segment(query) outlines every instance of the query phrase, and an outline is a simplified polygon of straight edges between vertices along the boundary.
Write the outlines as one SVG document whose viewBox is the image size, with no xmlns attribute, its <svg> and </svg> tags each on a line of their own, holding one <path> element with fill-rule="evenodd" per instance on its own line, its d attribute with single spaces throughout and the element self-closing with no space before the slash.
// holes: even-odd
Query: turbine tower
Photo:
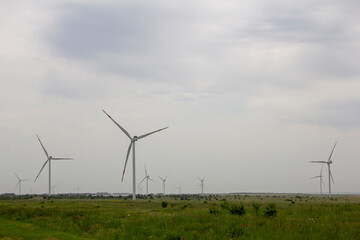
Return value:
<svg viewBox="0 0 360 240">
<path fill-rule="evenodd" d="M 148 195 L 148 180 L 149 180 L 153 181 L 147 173 L 146 166 L 145 164 L 145 176 L 139 184 L 140 185 L 146 178 L 146 195 Z"/>
<path fill-rule="evenodd" d="M 167 175 L 164 179 L 159 176 L 159 177 L 163 182 L 163 193 L 165 196 L 165 183 L 168 177 Z"/>
<path fill-rule="evenodd" d="M 54 160 L 73 160 L 73 158 L 55 158 L 51 156 L 49 156 L 38 135 L 36 135 L 45 153 L 47 157 L 47 159 L 43 165 L 34 182 L 36 182 L 37 179 L 42 171 L 48 162 L 49 168 L 49 187 L 48 185 L 49 197 L 51 194 L 51 161 Z"/>
<path fill-rule="evenodd" d="M 163 128 L 146 134 L 139 136 L 130 137 L 132 136 L 122 127 L 114 120 L 103 110 L 102 111 L 123 131 L 124 134 L 128 136 L 130 140 L 130 144 L 128 149 L 124 169 L 123 168 L 122 181 L 123 181 L 124 176 L 126 168 L 127 163 L 131 149 L 132 147 L 133 149 L 133 200 L 136 200 L 136 182 L 135 163 L 135 143 L 136 141 L 152 134 L 163 130 L 169 128 L 167 127 Z"/>
<path fill-rule="evenodd" d="M 20 179 L 18 175 L 14 172 L 14 173 L 16 176 L 18 180 L 18 182 L 16 186 L 15 191 L 19 186 L 19 195 L 21 195 L 21 182 L 26 181 L 28 181 L 28 179 Z"/>
<path fill-rule="evenodd" d="M 328 161 L 309 161 L 312 163 L 326 163 L 328 167 L 328 173 L 329 189 L 329 198 L 332 198 L 331 191 L 331 184 L 330 177 L 332 181 L 335 184 L 332 176 L 330 168 L 330 164 L 332 164 L 332 162 L 331 158 L 334 150 L 336 146 L 337 142 L 335 142 L 335 143 L 328 159 Z"/>
<path fill-rule="evenodd" d="M 311 179 L 319 178 L 320 180 L 320 195 L 322 195 L 322 185 L 325 185 L 323 180 L 322 179 L 323 176 L 322 175 L 323 164 L 321 168 L 320 175 L 318 176 L 312 177 Z"/>
<path fill-rule="evenodd" d="M 201 179 L 201 178 L 198 177 L 198 178 L 201 183 L 200 182 L 201 190 L 201 194 L 203 194 L 204 185 L 204 181 L 205 177 Z"/>
</svg>

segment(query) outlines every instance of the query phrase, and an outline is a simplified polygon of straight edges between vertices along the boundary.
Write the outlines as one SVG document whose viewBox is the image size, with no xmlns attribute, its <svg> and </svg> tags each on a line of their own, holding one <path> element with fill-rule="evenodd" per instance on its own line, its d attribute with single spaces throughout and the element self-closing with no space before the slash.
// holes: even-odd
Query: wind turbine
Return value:
<svg viewBox="0 0 360 240">
<path fill-rule="evenodd" d="M 178 187 L 175 188 L 179 190 L 179 194 L 181 194 L 181 185 Z"/>
<path fill-rule="evenodd" d="M 51 187 L 52 189 L 52 194 L 55 194 L 55 190 L 54 192 L 56 186 L 58 185 L 58 183 Z"/>
<path fill-rule="evenodd" d="M 121 129 L 124 133 L 124 134 L 128 136 L 130 140 L 130 144 L 128 149 L 124 169 L 123 168 L 122 181 L 123 181 L 124 176 L 126 168 L 127 163 L 132 146 L 133 148 L 133 200 L 136 200 L 136 182 L 135 163 L 135 143 L 136 141 L 152 134 L 163 130 L 169 128 L 167 127 L 163 128 L 146 134 L 139 136 L 130 137 L 132 136 L 122 127 L 114 120 L 103 110 L 102 111 Z"/>
<path fill-rule="evenodd" d="M 19 186 L 19 195 L 21 195 L 21 182 L 26 181 L 28 181 L 28 179 L 20 179 L 18 175 L 14 172 L 14 173 L 16 176 L 18 180 L 18 182 L 15 189 L 17 189 Z"/>
<path fill-rule="evenodd" d="M 163 193 L 165 196 L 165 183 L 168 177 L 167 175 L 164 179 L 159 176 L 159 177 L 163 182 Z"/>
<path fill-rule="evenodd" d="M 51 156 L 49 156 L 38 135 L 36 135 L 45 153 L 47 157 L 47 159 L 43 165 L 34 182 L 36 182 L 37 179 L 47 163 L 48 163 L 49 167 L 49 184 L 48 188 L 49 192 L 49 195 L 51 195 L 51 161 L 54 160 L 73 160 L 73 158 L 55 158 Z"/>
<path fill-rule="evenodd" d="M 201 183 L 200 182 L 201 190 L 201 194 L 203 194 L 204 182 L 205 177 L 201 179 L 201 178 L 198 177 L 198 178 Z"/>
<path fill-rule="evenodd" d="M 142 194 L 142 188 L 140 184 L 138 184 L 137 187 L 137 192 L 140 194 Z"/>
<path fill-rule="evenodd" d="M 322 185 L 325 185 L 323 180 L 322 179 L 322 174 L 323 164 L 321 168 L 320 175 L 318 176 L 313 177 L 310 179 L 320 178 L 320 195 L 322 195 Z"/>
<path fill-rule="evenodd" d="M 335 184 L 332 176 L 330 168 L 330 164 L 332 164 L 332 162 L 331 158 L 334 150 L 336 146 L 337 142 L 336 141 L 332 149 L 332 150 L 328 159 L 328 161 L 309 161 L 312 163 L 326 163 L 328 167 L 328 173 L 329 189 L 329 198 L 332 198 L 331 193 L 331 184 L 330 177 L 332 181 Z"/>
<path fill-rule="evenodd" d="M 147 173 L 146 166 L 145 164 L 145 176 L 139 184 L 140 185 L 146 178 L 146 195 L 148 195 L 148 180 L 149 180 L 153 181 Z"/>
</svg>

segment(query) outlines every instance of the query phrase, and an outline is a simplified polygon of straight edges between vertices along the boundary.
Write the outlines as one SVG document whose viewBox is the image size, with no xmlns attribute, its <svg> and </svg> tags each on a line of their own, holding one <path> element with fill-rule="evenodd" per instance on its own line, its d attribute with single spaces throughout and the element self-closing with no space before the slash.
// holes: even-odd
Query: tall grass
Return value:
<svg viewBox="0 0 360 240">
<path fill-rule="evenodd" d="M 197 199 L 175 200 L 171 198 L 154 199 L 150 202 L 144 199 L 136 202 L 125 200 L 25 200 L 6 200 L 0 201 L 0 239 L 7 237 L 11 238 L 34 239 L 34 230 L 39 236 L 43 233 L 47 236 L 52 233 L 58 236 L 62 233 L 66 233 L 67 238 L 78 239 L 242 239 L 357 239 L 360 234 L 360 199 L 356 198 L 338 198 L 334 201 L 318 198 L 288 196 L 284 197 L 274 196 L 225 196 L 229 199 L 207 199 L 205 204 L 204 199 Z M 23 225 L 33 230 L 18 232 L 16 237 L 13 232 L 3 227 L 9 225 L 20 229 Z M 166 208 L 162 207 L 165 200 L 168 204 Z M 267 217 L 266 212 L 270 213 L 271 217 Z"/>
</svg>

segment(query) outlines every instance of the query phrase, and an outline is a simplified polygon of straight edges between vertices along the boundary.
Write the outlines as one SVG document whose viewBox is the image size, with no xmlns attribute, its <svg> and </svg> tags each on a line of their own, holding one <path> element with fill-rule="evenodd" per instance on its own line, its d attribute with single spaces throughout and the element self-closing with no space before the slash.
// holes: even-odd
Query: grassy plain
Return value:
<svg viewBox="0 0 360 240">
<path fill-rule="evenodd" d="M 287 195 L 238 194 L 234 195 L 189 195 L 161 197 L 153 197 L 136 201 L 120 199 L 46 199 L 39 198 L 27 199 L 0 200 L 0 239 L 29 239 L 33 240 L 40 239 L 54 240 L 61 239 L 157 239 L 292 239 L 359 239 L 360 233 L 360 196 L 335 196 L 332 201 L 324 196 L 302 195 Z M 264 212 L 269 203 L 274 203 L 276 207 L 276 216 L 266 216 Z M 244 205 L 245 215 L 232 214 L 229 208 Z M 166 208 L 162 207 L 164 201 L 168 203 Z"/>
</svg>

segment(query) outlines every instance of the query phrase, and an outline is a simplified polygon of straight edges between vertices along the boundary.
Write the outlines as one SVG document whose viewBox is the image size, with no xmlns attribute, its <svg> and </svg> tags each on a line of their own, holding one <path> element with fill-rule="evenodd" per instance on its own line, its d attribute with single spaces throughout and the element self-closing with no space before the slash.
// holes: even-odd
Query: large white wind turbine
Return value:
<svg viewBox="0 0 360 240">
<path fill-rule="evenodd" d="M 336 141 L 335 143 L 332 150 L 330 155 L 328 159 L 328 161 L 309 161 L 312 163 L 326 163 L 328 167 L 328 173 L 329 189 L 329 198 L 332 198 L 331 193 L 331 184 L 330 177 L 332 181 L 334 184 L 334 182 L 331 172 L 330 168 L 330 164 L 332 164 L 332 162 L 331 158 L 334 150 L 337 143 Z"/>
<path fill-rule="evenodd" d="M 34 182 L 36 182 L 37 179 L 47 163 L 48 163 L 49 167 L 49 188 L 48 186 L 49 195 L 51 195 L 51 161 L 54 160 L 73 160 L 73 158 L 55 158 L 51 156 L 49 156 L 39 137 L 38 138 L 38 134 L 37 137 L 47 157 L 47 159 L 43 165 Z"/>
<path fill-rule="evenodd" d="M 168 127 L 163 128 L 146 134 L 139 136 L 130 137 L 132 136 L 122 127 L 114 120 L 103 110 L 102 111 L 121 129 L 124 133 L 124 134 L 128 136 L 131 142 L 130 143 L 127 153 L 124 169 L 123 168 L 122 181 L 123 181 L 124 176 L 127 164 L 128 158 L 132 147 L 133 149 L 133 200 L 136 200 L 136 182 L 135 163 L 135 142 L 140 139 L 150 135 L 157 132 L 161 131 L 168 128 Z"/>
<path fill-rule="evenodd" d="M 21 182 L 26 181 L 28 181 L 28 179 L 20 179 L 18 175 L 14 172 L 14 173 L 16 176 L 18 180 L 18 182 L 15 188 L 16 190 L 19 186 L 19 195 L 21 195 Z"/>
<path fill-rule="evenodd" d="M 160 176 L 158 177 L 162 180 L 163 184 L 163 193 L 165 196 L 165 183 L 168 177 L 167 175 L 165 178 L 161 178 Z"/>
<path fill-rule="evenodd" d="M 322 195 L 322 185 L 325 185 L 323 180 L 322 179 L 323 175 L 322 177 L 322 173 L 323 165 L 321 167 L 320 175 L 312 177 L 311 179 L 319 178 L 320 180 L 320 195 Z"/>
<path fill-rule="evenodd" d="M 201 178 L 198 177 L 198 178 L 201 183 L 200 182 L 201 190 L 201 194 L 203 194 L 204 185 L 204 181 L 205 177 L 201 179 Z"/>
<path fill-rule="evenodd" d="M 145 164 L 145 176 L 139 184 L 140 185 L 146 178 L 146 193 L 148 196 L 148 180 L 149 180 L 153 181 L 147 173 L 146 166 Z"/>
</svg>

